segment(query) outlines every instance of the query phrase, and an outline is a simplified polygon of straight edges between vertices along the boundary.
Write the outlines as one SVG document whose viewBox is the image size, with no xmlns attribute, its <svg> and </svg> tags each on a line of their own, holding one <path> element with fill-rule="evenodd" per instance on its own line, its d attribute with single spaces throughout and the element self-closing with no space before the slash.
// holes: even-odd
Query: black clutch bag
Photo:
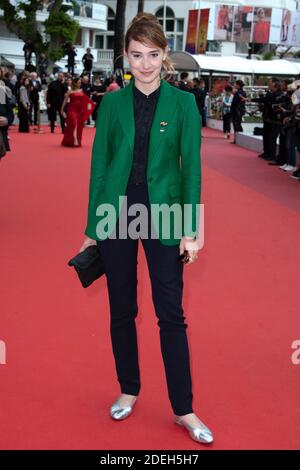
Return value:
<svg viewBox="0 0 300 470">
<path fill-rule="evenodd" d="M 78 275 L 80 281 L 83 287 L 85 288 L 92 284 L 95 280 L 99 278 L 104 274 L 104 270 L 103 261 L 101 256 L 100 251 L 97 245 L 93 245 L 88 247 L 82 252 L 77 254 L 76 256 L 69 260 L 68 265 L 74 267 Z"/>
</svg>

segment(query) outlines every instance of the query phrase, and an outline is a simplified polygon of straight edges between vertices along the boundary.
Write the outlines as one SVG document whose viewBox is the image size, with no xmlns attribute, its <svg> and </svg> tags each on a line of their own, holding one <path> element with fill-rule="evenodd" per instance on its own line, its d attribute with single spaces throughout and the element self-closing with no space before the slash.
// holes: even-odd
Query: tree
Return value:
<svg viewBox="0 0 300 470">
<path fill-rule="evenodd" d="M 43 8 L 43 0 L 26 0 L 18 2 L 13 6 L 9 0 L 0 0 L 0 7 L 4 12 L 4 16 L 2 20 L 5 22 L 7 28 L 19 38 L 25 42 L 30 38 L 34 45 L 37 65 L 41 53 L 45 53 L 49 61 L 49 66 L 54 64 L 54 62 L 62 58 L 66 52 L 66 46 L 74 43 L 79 27 L 79 23 L 68 15 L 68 11 L 74 8 L 75 2 L 72 1 L 70 5 L 63 5 L 63 0 L 53 0 L 52 4 L 48 7 L 49 15 L 47 19 L 41 23 L 37 21 L 37 12 Z"/>
<path fill-rule="evenodd" d="M 126 6 L 127 0 L 117 0 L 116 16 L 115 23 L 115 30 L 114 53 L 114 63 L 113 70 L 120 69 L 124 72 L 124 65 L 123 54 L 124 42 L 125 20 L 125 16 Z"/>
</svg>

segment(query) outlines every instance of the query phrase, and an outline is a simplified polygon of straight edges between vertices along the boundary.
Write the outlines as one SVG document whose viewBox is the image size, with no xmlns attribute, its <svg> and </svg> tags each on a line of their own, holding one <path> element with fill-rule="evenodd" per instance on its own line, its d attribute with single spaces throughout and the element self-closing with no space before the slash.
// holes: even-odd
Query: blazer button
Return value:
<svg viewBox="0 0 300 470">
<path fill-rule="evenodd" d="M 153 179 L 151 176 L 148 181 L 151 182 Z"/>
</svg>

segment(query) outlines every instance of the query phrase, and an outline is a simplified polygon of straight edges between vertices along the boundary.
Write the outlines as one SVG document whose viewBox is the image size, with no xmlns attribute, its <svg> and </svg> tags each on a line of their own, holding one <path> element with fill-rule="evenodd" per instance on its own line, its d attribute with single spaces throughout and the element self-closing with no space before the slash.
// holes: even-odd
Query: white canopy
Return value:
<svg viewBox="0 0 300 470">
<path fill-rule="evenodd" d="M 298 76 L 300 73 L 300 62 L 294 62 L 282 59 L 264 60 L 248 59 L 236 56 L 211 56 L 195 54 L 190 54 L 187 52 L 175 51 L 170 53 L 170 58 L 177 70 L 194 71 L 203 71 L 225 73 L 229 73 L 249 75 L 258 74 L 256 75 L 285 76 Z"/>
</svg>

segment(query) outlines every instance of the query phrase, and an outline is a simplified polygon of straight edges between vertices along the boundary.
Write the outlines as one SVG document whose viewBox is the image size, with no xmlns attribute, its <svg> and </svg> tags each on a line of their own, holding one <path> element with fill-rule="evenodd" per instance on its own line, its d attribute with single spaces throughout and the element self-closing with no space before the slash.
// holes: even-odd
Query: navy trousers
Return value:
<svg viewBox="0 0 300 470">
<path fill-rule="evenodd" d="M 179 245 L 171 246 L 163 245 L 159 239 L 140 237 L 145 252 L 152 288 L 152 297 L 159 328 L 161 351 L 164 363 L 169 399 L 174 413 L 179 416 L 193 412 L 192 403 L 192 388 L 188 342 L 186 332 L 187 326 L 182 305 L 183 281 L 183 266 L 176 261 L 179 255 Z M 112 345 L 118 379 L 122 393 L 138 395 L 141 387 L 138 357 L 137 337 L 135 319 L 138 313 L 137 296 L 137 259 L 139 239 L 128 238 L 124 239 L 118 238 L 118 220 L 116 235 L 116 239 L 108 238 L 102 241 L 97 241 L 103 259 L 107 281 L 110 306 L 110 329 Z M 149 232 L 151 219 L 147 184 L 129 184 L 126 191 L 128 208 L 133 203 L 143 203 L 148 207 L 149 221 Z M 128 224 L 135 217 L 128 217 Z"/>
</svg>

